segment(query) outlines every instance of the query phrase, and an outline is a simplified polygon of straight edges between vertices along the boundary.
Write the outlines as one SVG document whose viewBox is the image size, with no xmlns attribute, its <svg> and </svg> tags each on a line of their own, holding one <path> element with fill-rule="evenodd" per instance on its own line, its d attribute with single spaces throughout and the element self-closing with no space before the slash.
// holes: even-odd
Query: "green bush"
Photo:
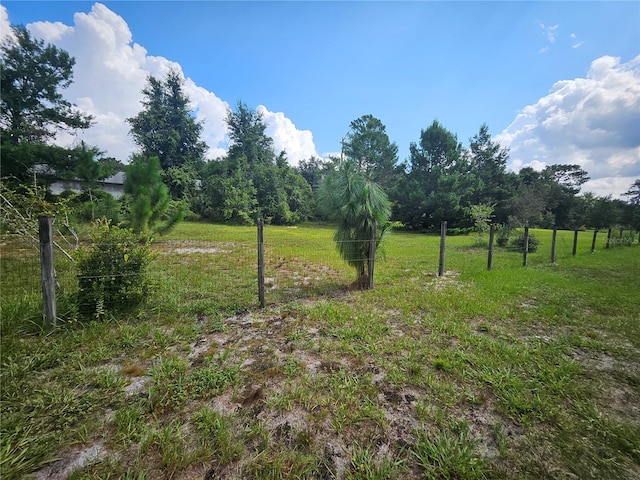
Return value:
<svg viewBox="0 0 640 480">
<path fill-rule="evenodd" d="M 149 250 L 149 240 L 126 229 L 122 229 L 107 222 L 102 222 L 98 233 L 93 236 L 91 247 L 79 250 L 77 254 L 77 262 L 79 289 L 77 301 L 79 315 L 84 318 L 103 319 L 109 314 L 131 312 L 140 306 L 148 295 L 151 286 L 147 271 L 152 256 Z"/>
<path fill-rule="evenodd" d="M 512 240 L 509 248 L 514 251 L 524 252 L 524 233 L 520 233 L 517 237 Z M 529 232 L 528 247 L 528 253 L 536 252 L 540 245 L 540 242 L 536 236 Z"/>
<path fill-rule="evenodd" d="M 76 193 L 68 190 L 61 193 L 60 198 L 66 198 L 73 217 L 80 222 L 90 222 L 94 219 L 105 218 L 109 220 L 114 224 L 118 224 L 121 219 L 121 203 L 109 193 L 103 190 L 96 189 L 92 191 L 93 202 L 88 192 Z"/>
</svg>

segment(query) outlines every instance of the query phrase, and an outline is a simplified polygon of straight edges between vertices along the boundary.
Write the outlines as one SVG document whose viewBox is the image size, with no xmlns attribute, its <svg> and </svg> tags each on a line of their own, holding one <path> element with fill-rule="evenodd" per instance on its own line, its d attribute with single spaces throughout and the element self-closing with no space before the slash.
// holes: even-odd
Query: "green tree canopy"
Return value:
<svg viewBox="0 0 640 480">
<path fill-rule="evenodd" d="M 228 126 L 231 143 L 228 153 L 228 158 L 239 158 L 243 155 L 249 165 L 260 164 L 273 164 L 275 161 L 275 153 L 273 149 L 273 140 L 265 132 L 267 127 L 262 116 L 258 111 L 250 109 L 247 105 L 242 102 L 238 102 L 235 111 L 229 111 L 226 118 L 226 122 Z"/>
<path fill-rule="evenodd" d="M 177 209 L 172 215 L 168 215 L 171 204 L 171 199 L 168 192 L 168 188 L 163 182 L 159 159 L 155 157 L 147 157 L 138 155 L 133 157 L 133 161 L 127 166 L 124 187 L 125 192 L 129 197 L 130 215 L 129 219 L 130 225 L 134 232 L 147 235 L 156 232 L 164 233 L 181 220 L 183 213 L 182 209 Z"/>
<path fill-rule="evenodd" d="M 0 103 L 1 107 L 0 124 L 3 140 L 3 147 L 7 144 L 17 144 L 26 142 L 43 143 L 50 139 L 61 129 L 81 129 L 90 127 L 91 117 L 76 110 L 72 104 L 64 99 L 60 91 L 67 88 L 72 82 L 75 59 L 65 51 L 41 40 L 32 38 L 24 26 L 11 26 L 13 36 L 6 36 L 0 47 Z"/>
<path fill-rule="evenodd" d="M 166 171 L 172 167 L 180 167 L 189 162 L 197 163 L 203 159 L 207 146 L 201 139 L 202 124 L 193 117 L 189 108 L 189 100 L 183 89 L 183 79 L 177 71 L 172 70 L 161 80 L 149 75 L 147 85 L 142 91 L 144 98 L 142 102 L 143 108 L 136 116 L 128 119 L 135 144 L 139 147 L 142 156 L 158 158 L 162 169 Z"/>
<path fill-rule="evenodd" d="M 424 228 L 432 228 L 439 225 L 441 221 L 446 220 L 459 226 L 470 223 L 465 209 L 469 206 L 476 178 L 469 174 L 469 166 L 463 154 L 462 145 L 457 141 L 457 136 L 445 128 L 436 119 L 427 130 L 421 130 L 420 142 L 410 144 L 410 155 L 409 172 L 402 180 L 394 196 L 396 203 L 396 216 L 409 227 L 417 229 Z"/>
<path fill-rule="evenodd" d="M 300 161 L 296 169 L 308 183 L 314 191 L 318 188 L 323 177 L 332 170 L 332 163 L 328 162 L 316 157 L 312 157 L 307 160 Z"/>
<path fill-rule="evenodd" d="M 95 208 L 93 194 L 93 190 L 97 188 L 99 181 L 107 176 L 103 171 L 102 166 L 95 158 L 102 153 L 95 147 L 88 147 L 83 140 L 76 150 L 76 164 L 74 169 L 74 173 L 76 177 L 84 182 L 85 190 L 88 192 L 91 205 L 91 219 L 95 221 Z"/>
<path fill-rule="evenodd" d="M 398 148 L 396 144 L 391 142 L 386 132 L 386 127 L 380 120 L 369 114 L 362 116 L 350 123 L 350 130 L 343 142 L 343 153 L 357 165 L 358 169 L 377 183 L 381 185 L 391 185 L 394 175 L 394 171 L 398 158 Z"/>
<path fill-rule="evenodd" d="M 514 191 L 506 171 L 506 166 L 509 155 L 509 151 L 496 142 L 492 140 L 487 124 L 482 124 L 477 135 L 470 139 L 470 147 L 467 152 L 470 170 L 477 180 L 471 202 L 475 204 L 495 204 L 496 220 L 502 223 L 506 221 L 508 215 L 507 211 L 508 205 L 507 201 Z"/>
</svg>

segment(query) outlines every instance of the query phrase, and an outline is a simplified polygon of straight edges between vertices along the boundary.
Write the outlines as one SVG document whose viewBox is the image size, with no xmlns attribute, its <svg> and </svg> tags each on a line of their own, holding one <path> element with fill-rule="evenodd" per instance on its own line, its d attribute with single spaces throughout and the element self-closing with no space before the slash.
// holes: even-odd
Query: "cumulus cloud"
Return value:
<svg viewBox="0 0 640 480">
<path fill-rule="evenodd" d="M 79 109 L 94 116 L 94 125 L 85 131 L 77 133 L 77 138 L 69 134 L 60 134 L 55 142 L 65 146 L 80 139 L 97 146 L 108 155 L 126 161 L 135 148 L 126 119 L 136 115 L 141 109 L 142 91 L 149 75 L 161 78 L 172 68 L 184 77 L 180 64 L 160 56 L 151 56 L 143 46 L 133 42 L 132 32 L 124 19 L 100 3 L 95 3 L 89 13 L 79 12 L 74 14 L 74 26 L 42 21 L 32 23 L 26 26 L 32 34 L 69 52 L 76 60 L 73 83 L 64 93 L 66 99 L 77 105 Z M 228 147 L 228 137 L 225 119 L 229 105 L 210 91 L 198 85 L 190 78 L 185 78 L 184 90 L 189 98 L 197 119 L 203 122 L 202 137 L 209 147 L 208 158 L 216 158 L 225 154 Z M 285 149 L 292 163 L 315 154 L 311 132 L 297 130 L 292 122 L 281 113 L 272 113 L 264 109 L 269 134 L 273 135 L 277 149 Z M 0 5 L 0 23 L 2 34 L 9 31 L 9 20 L 6 7 Z"/>
<path fill-rule="evenodd" d="M 625 191 L 635 178 L 640 177 L 640 55 L 623 64 L 620 58 L 604 56 L 593 61 L 586 77 L 556 82 L 548 94 L 532 105 L 526 106 L 515 119 L 496 139 L 504 146 L 510 148 L 510 168 L 515 171 L 525 166 L 541 169 L 550 164 L 578 164 L 590 174 L 591 180 L 582 189 L 599 194 L 606 192 L 618 195 Z"/>
<path fill-rule="evenodd" d="M 274 143 L 274 150 L 278 153 L 285 149 L 289 163 L 296 165 L 301 161 L 309 159 L 312 156 L 317 156 L 313 140 L 312 132 L 308 130 L 298 130 L 292 121 L 286 117 L 283 112 L 270 112 L 264 105 L 258 105 L 256 111 L 262 115 L 264 121 L 267 126 L 265 133 L 273 139 Z"/>
<path fill-rule="evenodd" d="M 10 27 L 10 23 L 7 11 L 4 6 L 0 5 L 0 41 L 4 41 L 7 36 L 13 39 L 13 34 Z"/>
</svg>

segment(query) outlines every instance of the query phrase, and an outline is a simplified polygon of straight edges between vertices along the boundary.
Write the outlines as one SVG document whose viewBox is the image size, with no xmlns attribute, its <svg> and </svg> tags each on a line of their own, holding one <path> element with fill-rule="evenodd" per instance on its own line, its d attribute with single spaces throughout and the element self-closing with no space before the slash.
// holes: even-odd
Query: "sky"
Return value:
<svg viewBox="0 0 640 480">
<path fill-rule="evenodd" d="M 277 151 L 286 150 L 289 163 L 340 153 L 341 140 L 349 131 L 350 122 L 367 113 L 381 119 L 391 140 L 399 146 L 399 162 L 409 161 L 409 146 L 436 120 L 456 135 L 465 148 L 484 122 L 496 141 L 511 151 L 507 168 L 516 171 L 527 165 L 539 170 L 551 164 L 579 164 L 592 177 L 582 190 L 618 198 L 640 175 L 640 2 L 436 2 L 432 1 L 392 2 L 147 1 L 63 2 L 3 1 L 0 7 L 0 36 L 10 33 L 9 24 L 24 24 L 33 35 L 68 51 L 76 60 L 73 83 L 64 93 L 64 97 L 94 117 L 95 125 L 78 135 L 61 135 L 55 140 L 65 146 L 82 139 L 124 162 L 135 149 L 126 119 L 141 111 L 142 91 L 149 75 L 162 78 L 170 68 L 181 72 L 196 119 L 204 121 L 203 138 L 209 146 L 208 159 L 223 157 L 229 143 L 224 117 L 240 101 L 261 112 Z"/>
</svg>

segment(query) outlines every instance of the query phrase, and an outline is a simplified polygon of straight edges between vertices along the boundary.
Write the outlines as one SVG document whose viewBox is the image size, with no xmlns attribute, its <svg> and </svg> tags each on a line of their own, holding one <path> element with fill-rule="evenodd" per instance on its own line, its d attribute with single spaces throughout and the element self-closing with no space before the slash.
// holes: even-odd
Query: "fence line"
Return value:
<svg viewBox="0 0 640 480">
<path fill-rule="evenodd" d="M 257 303 L 261 306 L 304 298 L 326 295 L 333 296 L 342 291 L 355 280 L 355 271 L 339 254 L 332 229 L 323 227 L 312 229 L 306 228 L 262 226 L 262 231 L 256 242 L 255 227 L 224 227 L 212 225 L 199 240 L 162 240 L 151 244 L 151 251 L 159 259 L 150 266 L 149 274 L 158 289 L 149 306 L 159 315 L 185 315 L 206 316 L 215 311 L 229 309 L 241 310 L 250 308 Z M 52 260 L 41 260 L 56 266 L 45 275 L 32 248 L 17 237 L 3 236 L 0 257 L 2 261 L 2 305 L 25 303 L 33 306 L 37 304 L 49 322 L 54 323 L 57 315 L 65 315 L 67 306 L 51 305 L 49 301 L 51 286 L 55 285 L 58 297 L 63 299 L 72 297 L 77 288 L 78 279 L 100 279 L 99 275 L 78 276 L 73 264 L 62 255 L 53 255 Z M 569 253 L 562 254 L 558 244 L 570 245 L 571 256 L 575 256 L 579 250 L 580 231 L 575 230 L 571 241 L 567 231 L 553 229 L 550 262 L 561 262 Z M 376 248 L 375 235 L 368 244 L 368 255 L 350 260 L 363 262 L 368 276 L 366 286 L 374 287 L 374 261 Z M 608 231 L 605 248 L 637 243 L 637 233 Z M 496 252 L 494 248 L 495 231 L 492 225 L 489 235 L 487 269 L 492 270 L 496 263 Z M 438 275 L 444 275 L 446 243 L 446 225 L 442 225 Z M 598 233 L 597 229 L 593 234 L 590 251 L 595 251 Z M 523 265 L 528 265 L 529 252 L 523 248 Z M 107 276 L 113 278 L 133 275 L 124 273 L 116 273 Z M 3 307 L 3 316 L 14 314 Z M 542 258 L 539 253 L 534 257 L 539 264 Z M 530 232 L 525 228 L 525 244 Z"/>
</svg>

